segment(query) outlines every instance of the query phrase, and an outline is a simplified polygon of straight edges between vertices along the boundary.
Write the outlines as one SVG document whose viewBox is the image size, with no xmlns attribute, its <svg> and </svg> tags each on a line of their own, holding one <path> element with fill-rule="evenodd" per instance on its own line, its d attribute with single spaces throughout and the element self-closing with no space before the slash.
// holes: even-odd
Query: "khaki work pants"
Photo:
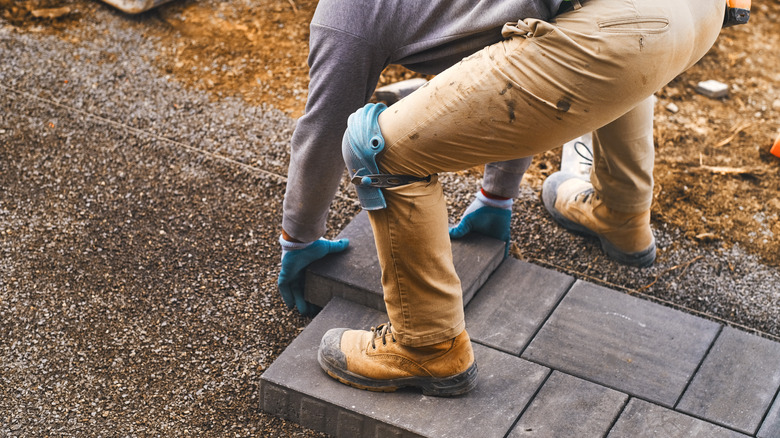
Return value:
<svg viewBox="0 0 780 438">
<path fill-rule="evenodd" d="M 640 212 L 649 209 L 652 196 L 653 141 L 652 136 L 652 94 L 704 56 L 718 36 L 725 11 L 725 0 L 581 0 L 582 7 L 563 13 L 551 23 L 531 19 L 504 26 L 505 40 L 483 49 L 435 77 L 428 84 L 382 113 L 378 121 L 387 145 L 377 161 L 382 172 L 422 176 L 466 169 L 485 163 L 515 159 L 544 152 L 588 132 L 595 131 L 592 183 L 608 207 L 621 211 Z M 446 202 L 436 177 L 429 183 L 420 183 L 384 190 L 388 208 L 369 212 L 382 268 L 382 280 L 389 317 L 400 343 L 413 347 L 441 342 L 459 334 L 465 327 L 461 288 L 452 261 Z"/>
</svg>

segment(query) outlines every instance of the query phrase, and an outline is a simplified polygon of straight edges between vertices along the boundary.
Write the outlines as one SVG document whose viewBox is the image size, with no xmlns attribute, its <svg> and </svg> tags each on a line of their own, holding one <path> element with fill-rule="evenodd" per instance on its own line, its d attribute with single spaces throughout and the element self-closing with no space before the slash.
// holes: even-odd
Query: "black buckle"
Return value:
<svg viewBox="0 0 780 438">
<path fill-rule="evenodd" d="M 418 177 L 410 175 L 371 174 L 370 175 L 354 176 L 351 180 L 352 183 L 357 186 L 359 185 L 376 188 L 389 188 L 401 186 L 423 181 L 430 182 L 431 180 L 431 175 L 424 177 Z"/>
</svg>

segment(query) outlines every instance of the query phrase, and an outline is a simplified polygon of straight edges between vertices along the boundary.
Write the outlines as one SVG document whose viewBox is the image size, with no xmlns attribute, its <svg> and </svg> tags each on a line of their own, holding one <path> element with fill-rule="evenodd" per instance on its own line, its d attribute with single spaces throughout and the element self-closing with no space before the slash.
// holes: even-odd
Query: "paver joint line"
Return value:
<svg viewBox="0 0 780 438">
<path fill-rule="evenodd" d="M 588 280 L 595 284 L 622 291 L 628 295 L 642 298 L 672 308 L 716 322 L 778 342 L 780 342 L 780 336 L 774 335 L 731 321 L 666 300 L 640 292 L 636 290 L 593 277 L 578 271 L 573 271 L 569 268 L 555 264 L 546 260 L 535 258 L 529 258 L 525 261 L 547 267 L 560 272 L 564 272 L 579 279 Z"/>
<path fill-rule="evenodd" d="M 758 437 L 764 438 L 770 436 L 765 434 L 764 434 L 766 428 L 768 433 L 780 431 L 780 387 L 775 395 L 775 397 L 769 407 L 769 408 L 762 418 L 757 434 Z M 770 419 L 770 415 L 773 415 L 771 424 L 766 422 Z M 774 431 L 770 430 L 774 428 Z"/>
<path fill-rule="evenodd" d="M 685 386 L 673 406 L 676 411 L 683 397 L 689 388 L 695 377 L 697 375 L 705 361 L 710 354 L 713 348 L 723 331 L 724 327 L 723 325 L 720 325 L 717 333 L 713 339 L 707 350 L 700 360 L 699 363 L 694 371 L 690 376 Z"/>
<path fill-rule="evenodd" d="M 603 387 L 609 389 L 626 394 L 628 395 L 630 399 L 635 399 L 660 406 L 657 401 L 637 395 L 627 393 L 625 390 L 609 384 L 597 381 L 586 376 L 552 367 L 548 365 L 527 357 L 522 357 L 522 359 L 535 364 L 548 368 L 552 371 L 556 371 L 573 376 L 577 378 Z M 673 408 L 665 407 L 667 409 L 673 410 L 676 412 L 684 413 Z M 696 416 L 688 413 L 683 414 L 698 418 Z M 699 419 L 712 423 L 713 422 L 702 418 Z"/>
<path fill-rule="evenodd" d="M 626 404 L 627 406 L 630 399 L 634 399 L 649 403 L 655 406 L 657 406 L 675 413 L 687 416 L 706 423 L 709 424 L 720 427 L 739 434 L 744 436 L 744 432 L 738 430 L 734 428 L 727 425 L 718 423 L 711 420 L 703 417 L 699 415 L 687 412 L 680 411 L 675 408 L 670 408 L 662 406 L 655 402 L 641 397 L 631 395 L 629 399 Z M 609 386 L 601 384 L 603 386 Z M 750 436 L 756 436 L 754 434 Z"/>
<path fill-rule="evenodd" d="M 620 414 L 615 420 L 615 422 L 610 429 L 610 433 L 619 420 L 631 400 L 637 400 L 651 404 L 678 414 L 684 415 L 706 423 L 720 427 L 739 434 L 743 434 L 745 433 L 727 425 L 717 423 L 695 414 L 680 411 L 675 409 L 664 407 L 651 400 L 646 399 L 642 397 L 630 395 Z M 610 387 L 608 385 L 598 384 L 608 388 Z M 614 387 L 609 389 L 615 389 Z M 751 435 L 755 437 L 755 434 Z"/>
<path fill-rule="evenodd" d="M 518 357 L 523 357 L 523 355 L 528 348 L 539 333 L 542 329 L 547 323 L 558 308 L 564 299 L 573 288 L 577 281 L 575 278 L 569 285 L 566 290 L 559 298 L 551 310 L 547 315 L 544 321 L 538 326 L 533 334 L 520 353 Z"/>
<path fill-rule="evenodd" d="M 605 433 L 602 438 L 607 438 L 623 415 L 627 406 L 632 399 L 637 398 L 629 395 L 624 402 L 619 412 L 615 417 L 609 427 Z"/>
<path fill-rule="evenodd" d="M 757 430 L 756 434 L 760 433 L 763 426 L 767 419 L 775 404 L 780 403 L 780 388 L 778 388 L 772 401 L 769 405 L 766 411 L 762 417 Z"/>
<path fill-rule="evenodd" d="M 771 411 L 780 385 L 780 371 L 777 366 L 780 361 L 780 344 L 732 328 L 726 327 L 677 407 L 679 411 L 705 418 L 714 423 L 728 427 L 747 434 L 754 434 L 761 428 L 767 413 Z M 774 420 L 770 419 L 765 430 L 773 428 Z M 778 436 L 778 430 L 769 435 Z"/>
<path fill-rule="evenodd" d="M 551 376 L 554 371 L 553 369 L 548 369 L 547 374 L 539 386 L 531 397 L 526 405 L 518 414 L 511 426 L 507 431 L 504 436 L 504 438 L 508 438 L 509 436 L 525 413 L 533 403 L 545 385 L 549 380 Z"/>
</svg>

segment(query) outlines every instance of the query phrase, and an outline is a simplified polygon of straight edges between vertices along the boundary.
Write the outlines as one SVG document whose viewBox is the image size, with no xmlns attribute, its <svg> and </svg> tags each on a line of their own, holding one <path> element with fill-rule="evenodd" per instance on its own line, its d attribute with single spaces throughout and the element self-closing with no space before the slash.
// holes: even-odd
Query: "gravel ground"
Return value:
<svg viewBox="0 0 780 438">
<path fill-rule="evenodd" d="M 41 32 L 20 32 L 0 21 L 0 275 L 0 436 L 321 436 L 258 411 L 257 384 L 262 373 L 309 321 L 284 307 L 275 288 L 279 256 L 277 244 L 287 161 L 287 143 L 295 121 L 271 108 L 246 105 L 242 100 L 187 90 L 152 64 L 159 50 L 140 25 L 107 8 L 98 8 L 83 29 L 57 37 Z M 571 235 L 552 223 L 541 205 L 538 186 L 526 185 L 513 210 L 513 255 L 592 281 L 779 339 L 780 271 L 735 248 L 687 243 L 678 229 L 656 229 L 660 255 L 654 268 L 630 270 L 605 259 L 594 241 Z M 458 216 L 479 184 L 471 175 L 444 175 L 454 217 Z M 358 210 L 351 191 L 346 188 L 334 204 L 329 226 L 334 236 Z"/>
</svg>

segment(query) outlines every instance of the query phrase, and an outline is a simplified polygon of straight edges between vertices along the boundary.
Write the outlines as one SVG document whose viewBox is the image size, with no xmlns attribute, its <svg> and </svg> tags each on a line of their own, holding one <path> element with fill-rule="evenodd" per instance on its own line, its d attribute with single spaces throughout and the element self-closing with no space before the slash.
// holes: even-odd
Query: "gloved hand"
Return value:
<svg viewBox="0 0 780 438">
<path fill-rule="evenodd" d="M 288 308 L 295 306 L 302 315 L 311 316 L 318 311 L 317 307 L 304 301 L 304 284 L 305 268 L 313 262 L 322 258 L 331 253 L 336 253 L 345 250 L 350 242 L 347 238 L 336 241 L 321 239 L 307 244 L 298 244 L 299 249 L 283 249 L 281 270 L 278 279 L 278 286 L 283 299 Z M 284 248 L 284 239 L 280 238 Z"/>
<path fill-rule="evenodd" d="M 496 200 L 488 198 L 480 191 L 464 213 L 458 225 L 449 229 L 449 234 L 452 239 L 456 239 L 461 238 L 473 231 L 491 237 L 501 240 L 505 242 L 505 252 L 504 257 L 508 256 L 509 252 L 511 208 L 513 202 L 511 199 L 503 200 Z"/>
</svg>

